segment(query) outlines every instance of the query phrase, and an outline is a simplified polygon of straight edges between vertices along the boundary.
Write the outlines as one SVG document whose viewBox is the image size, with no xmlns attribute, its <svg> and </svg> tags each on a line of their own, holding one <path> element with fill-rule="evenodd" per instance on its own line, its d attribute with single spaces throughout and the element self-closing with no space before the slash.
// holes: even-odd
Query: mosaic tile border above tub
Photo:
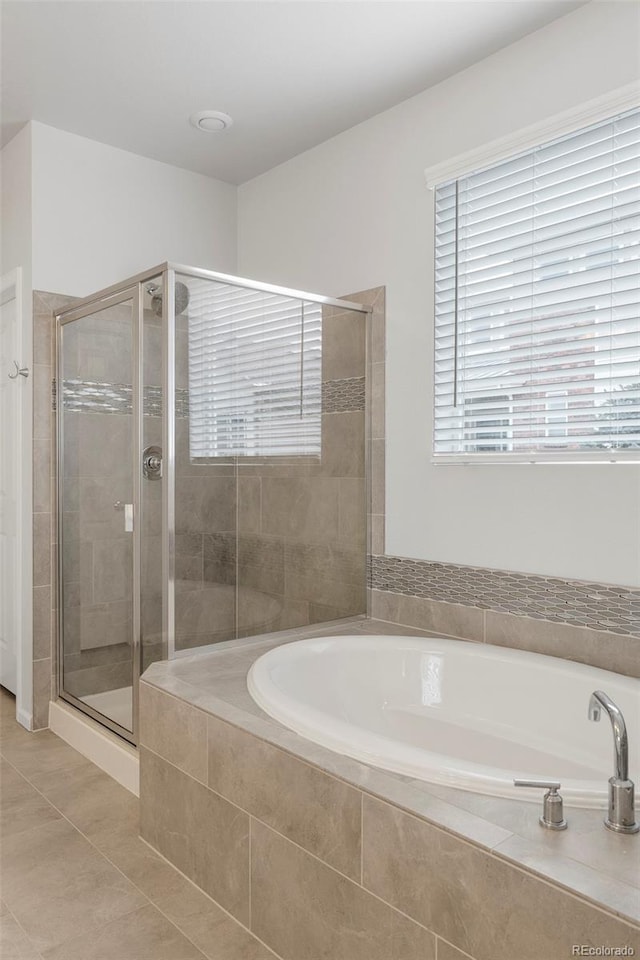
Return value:
<svg viewBox="0 0 640 960">
<path fill-rule="evenodd" d="M 365 407 L 365 377 L 329 380 L 322 382 L 322 413 L 334 413 L 364 411 Z"/>
<path fill-rule="evenodd" d="M 640 637 L 640 590 L 602 584 L 497 570 L 391 556 L 371 556 L 370 560 L 369 585 L 372 589 L 502 612 L 539 619 Z"/>
</svg>

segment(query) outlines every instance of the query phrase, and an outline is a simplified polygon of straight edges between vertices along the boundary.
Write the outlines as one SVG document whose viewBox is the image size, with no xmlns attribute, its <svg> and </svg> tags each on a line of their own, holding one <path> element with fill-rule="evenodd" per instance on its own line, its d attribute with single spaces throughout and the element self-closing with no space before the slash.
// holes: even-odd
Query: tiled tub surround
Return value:
<svg viewBox="0 0 640 960">
<path fill-rule="evenodd" d="M 395 632 L 396 626 L 359 618 L 319 629 L 305 628 L 272 638 L 230 644 L 197 658 L 152 665 L 141 682 L 141 828 L 142 836 L 284 960 L 558 960 L 571 957 L 572 945 L 631 947 L 640 952 L 639 838 L 618 836 L 604 830 L 601 810 L 568 810 L 569 830 L 556 834 L 540 830 L 537 804 L 489 798 L 420 782 L 372 768 L 312 744 L 262 714 L 246 690 L 246 673 L 254 659 L 273 645 L 311 635 Z"/>
</svg>

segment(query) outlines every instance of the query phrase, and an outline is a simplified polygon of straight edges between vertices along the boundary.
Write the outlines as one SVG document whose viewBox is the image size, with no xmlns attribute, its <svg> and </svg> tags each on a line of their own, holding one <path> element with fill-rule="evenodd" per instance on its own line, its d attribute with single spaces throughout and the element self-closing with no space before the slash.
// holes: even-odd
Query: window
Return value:
<svg viewBox="0 0 640 960">
<path fill-rule="evenodd" d="M 436 248 L 435 259 L 435 460 L 470 460 L 639 459 L 640 452 L 640 110 L 636 109 L 547 143 L 476 172 L 438 185 L 435 191 Z"/>
<path fill-rule="evenodd" d="M 321 308 L 319 304 L 206 280 L 198 281 L 189 279 L 190 297 L 188 327 L 189 401 L 189 438 L 191 459 L 242 456 L 319 455 L 321 442 Z"/>
</svg>

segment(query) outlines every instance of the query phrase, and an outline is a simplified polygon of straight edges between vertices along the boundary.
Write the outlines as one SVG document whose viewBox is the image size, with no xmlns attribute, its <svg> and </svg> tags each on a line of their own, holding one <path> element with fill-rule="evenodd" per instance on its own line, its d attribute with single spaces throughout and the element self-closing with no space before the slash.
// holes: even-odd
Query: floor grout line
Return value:
<svg viewBox="0 0 640 960">
<path fill-rule="evenodd" d="M 248 928 L 252 930 L 252 846 L 252 826 L 253 818 L 249 815 L 249 831 L 248 854 Z"/>
<path fill-rule="evenodd" d="M 360 807 L 360 884 L 364 889 L 364 792 L 361 790 Z"/>
<path fill-rule="evenodd" d="M 24 935 L 28 943 L 33 949 L 39 960 L 44 960 L 42 954 L 24 928 L 4 899 L 2 901 L 7 912 L 18 928 Z M 0 925 L 2 919 L 0 917 Z"/>
</svg>

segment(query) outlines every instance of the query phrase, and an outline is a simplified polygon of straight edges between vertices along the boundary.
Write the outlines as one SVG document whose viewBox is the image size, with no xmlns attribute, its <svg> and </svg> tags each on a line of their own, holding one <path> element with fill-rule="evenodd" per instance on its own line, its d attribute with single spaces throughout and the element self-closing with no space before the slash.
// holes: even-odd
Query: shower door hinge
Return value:
<svg viewBox="0 0 640 960">
<path fill-rule="evenodd" d="M 51 382 L 51 403 L 52 411 L 56 413 L 57 403 L 57 383 L 54 377 Z"/>
</svg>

